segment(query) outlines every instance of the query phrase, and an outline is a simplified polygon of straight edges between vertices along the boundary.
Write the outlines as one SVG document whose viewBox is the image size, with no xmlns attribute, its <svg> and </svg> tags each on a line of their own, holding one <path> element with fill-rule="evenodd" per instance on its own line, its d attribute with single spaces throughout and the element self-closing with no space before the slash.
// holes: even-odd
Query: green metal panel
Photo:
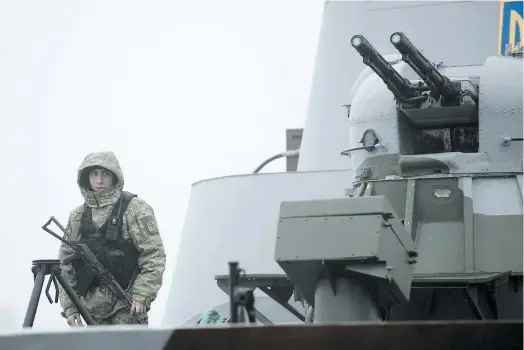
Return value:
<svg viewBox="0 0 524 350">
<path fill-rule="evenodd" d="M 463 195 L 462 191 L 458 186 L 458 178 L 452 178 L 442 177 L 440 178 L 416 179 L 416 203 L 418 214 L 418 220 L 422 222 L 440 222 L 463 221 Z M 449 194 L 449 197 L 445 197 Z"/>
<path fill-rule="evenodd" d="M 276 259 L 283 261 L 308 260 L 336 260 L 359 259 L 378 259 L 379 240 L 381 239 L 383 218 L 379 215 L 361 215 L 355 216 L 312 217 L 308 218 L 289 218 L 280 220 L 278 228 L 279 233 L 276 248 Z"/>
<path fill-rule="evenodd" d="M 324 263 L 341 262 L 346 269 L 361 274 L 364 278 L 369 277 L 381 280 L 370 283 L 379 283 L 383 292 L 380 298 L 386 302 L 392 298 L 397 301 L 407 301 L 410 293 L 413 262 L 411 255 L 415 248 L 414 243 L 398 218 L 385 196 L 373 196 L 342 199 L 282 202 L 275 252 L 275 259 L 308 301 L 313 305 L 315 288 L 323 268 Z"/>
<path fill-rule="evenodd" d="M 280 218 L 308 217 L 348 215 L 369 215 L 373 214 L 392 215 L 397 215 L 389 202 L 384 196 L 377 195 L 370 197 L 346 198 L 323 200 L 314 200 L 286 201 L 282 202 L 280 212 Z"/>
<path fill-rule="evenodd" d="M 475 265 L 477 271 L 489 271 L 498 272 L 511 270 L 514 272 L 522 272 L 523 268 L 523 219 L 522 215 L 490 215 L 474 214 L 475 237 L 474 241 Z"/>
<path fill-rule="evenodd" d="M 419 243 L 417 249 L 419 256 L 414 272 L 415 274 L 444 273 L 459 273 L 464 271 L 464 245 L 463 222 L 420 222 L 418 228 Z"/>
</svg>

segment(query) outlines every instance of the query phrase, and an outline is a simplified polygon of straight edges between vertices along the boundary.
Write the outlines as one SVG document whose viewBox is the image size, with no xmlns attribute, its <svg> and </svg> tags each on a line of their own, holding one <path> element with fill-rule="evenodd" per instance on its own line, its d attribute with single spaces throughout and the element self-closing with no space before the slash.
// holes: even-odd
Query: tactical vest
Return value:
<svg viewBox="0 0 524 350">
<path fill-rule="evenodd" d="M 87 204 L 84 204 L 84 209 L 81 220 L 80 231 L 80 242 L 86 244 L 95 255 L 100 262 L 114 277 L 124 290 L 127 289 L 131 282 L 138 273 L 138 258 L 139 254 L 132 240 L 125 241 L 122 234 L 123 216 L 130 202 L 137 195 L 123 191 L 119 201 L 115 204 L 109 218 L 98 230 L 93 223 L 91 209 Z M 78 295 L 85 297 L 88 291 L 101 283 L 96 276 L 87 268 L 81 259 L 76 259 L 72 261 L 73 267 L 76 273 L 77 281 L 75 288 Z"/>
</svg>

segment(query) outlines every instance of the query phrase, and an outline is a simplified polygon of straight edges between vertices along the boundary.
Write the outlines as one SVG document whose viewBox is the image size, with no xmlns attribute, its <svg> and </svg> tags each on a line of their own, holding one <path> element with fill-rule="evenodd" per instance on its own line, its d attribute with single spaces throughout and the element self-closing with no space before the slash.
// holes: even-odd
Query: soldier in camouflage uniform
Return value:
<svg viewBox="0 0 524 350">
<path fill-rule="evenodd" d="M 105 267 L 112 272 L 116 279 L 132 298 L 132 313 L 144 315 L 150 308 L 162 284 L 166 261 L 165 251 L 153 210 L 145 201 L 123 190 L 124 182 L 123 174 L 116 156 L 111 152 L 89 153 L 79 167 L 77 181 L 85 203 L 72 211 L 68 219 L 66 240 L 85 242 Z M 82 264 L 78 260 L 66 265 L 62 263 L 61 267 L 64 276 L 75 289 L 89 312 L 95 317 L 100 324 L 126 324 L 137 323 L 136 318 L 132 316 L 107 288 L 103 287 L 83 270 Z M 68 296 L 60 286 L 60 302 L 63 309 L 63 315 L 70 326 L 83 325 L 79 313 Z M 60 259 L 72 254 L 72 250 L 63 243 L 58 251 Z M 111 229 L 114 237 L 109 239 Z"/>
</svg>

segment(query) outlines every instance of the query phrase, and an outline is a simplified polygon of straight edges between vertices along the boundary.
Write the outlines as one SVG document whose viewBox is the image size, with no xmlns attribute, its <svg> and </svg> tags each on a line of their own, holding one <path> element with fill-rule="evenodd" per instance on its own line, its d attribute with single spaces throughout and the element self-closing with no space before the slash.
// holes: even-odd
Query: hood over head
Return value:
<svg viewBox="0 0 524 350">
<path fill-rule="evenodd" d="M 120 197 L 124 184 L 124 176 L 117 158 L 113 152 L 107 151 L 109 152 L 97 152 L 88 154 L 79 167 L 77 175 L 77 183 L 86 203 L 91 207 L 102 207 L 116 203 Z M 111 171 L 115 176 L 113 188 L 101 192 L 95 193 L 92 189 L 89 182 L 89 173 L 94 168 L 99 168 L 101 167 Z"/>
</svg>

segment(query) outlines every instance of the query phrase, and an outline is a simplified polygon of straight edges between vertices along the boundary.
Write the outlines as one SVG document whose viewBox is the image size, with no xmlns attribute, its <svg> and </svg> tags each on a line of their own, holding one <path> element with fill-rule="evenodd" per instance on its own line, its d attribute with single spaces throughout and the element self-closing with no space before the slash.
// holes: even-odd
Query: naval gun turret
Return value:
<svg viewBox="0 0 524 350">
<path fill-rule="evenodd" d="M 281 204 L 275 258 L 311 309 L 314 324 L 349 321 L 452 320 L 522 320 L 522 225 L 522 146 L 517 141 L 522 141 L 522 60 L 514 57 L 489 57 L 483 64 L 451 67 L 430 63 L 402 32 L 391 34 L 390 41 L 402 55 L 402 62 L 392 64 L 385 60 L 363 35 L 352 36 L 351 44 L 375 73 L 362 82 L 353 96 L 349 117 L 351 142 L 356 146 L 342 153 L 351 157 L 354 171 L 353 187 L 346 199 L 291 201 Z M 410 67 L 421 80 L 407 79 L 403 75 Z"/>
</svg>

